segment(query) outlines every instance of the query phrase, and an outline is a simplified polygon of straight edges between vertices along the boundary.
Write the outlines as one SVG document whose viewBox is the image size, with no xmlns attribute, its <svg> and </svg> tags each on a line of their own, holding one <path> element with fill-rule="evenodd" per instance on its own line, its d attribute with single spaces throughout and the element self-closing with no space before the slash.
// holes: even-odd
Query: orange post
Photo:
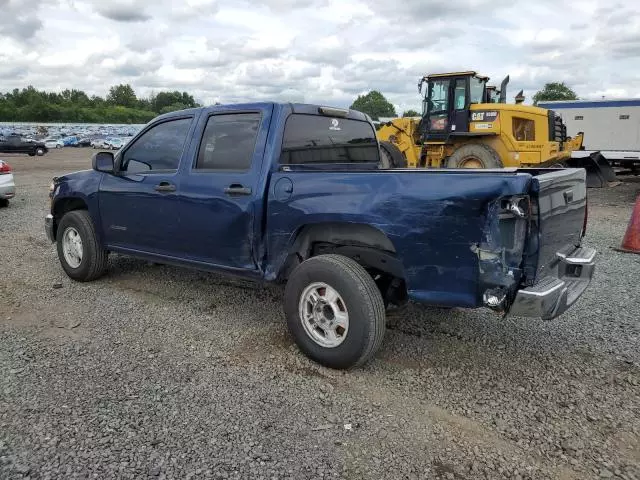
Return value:
<svg viewBox="0 0 640 480">
<path fill-rule="evenodd" d="M 626 252 L 640 254 L 640 194 L 636 200 L 634 209 L 631 216 L 626 232 L 623 239 L 621 247 L 616 250 Z"/>
</svg>

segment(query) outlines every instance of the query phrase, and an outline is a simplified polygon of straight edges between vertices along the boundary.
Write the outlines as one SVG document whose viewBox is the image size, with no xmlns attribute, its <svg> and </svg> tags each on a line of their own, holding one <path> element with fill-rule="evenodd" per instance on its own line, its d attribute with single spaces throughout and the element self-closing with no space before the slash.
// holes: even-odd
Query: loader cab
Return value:
<svg viewBox="0 0 640 480">
<path fill-rule="evenodd" d="M 422 93 L 423 84 L 427 83 L 423 101 L 423 141 L 444 141 L 453 135 L 463 135 L 469 133 L 470 107 L 473 104 L 487 103 L 487 93 L 486 88 L 489 77 L 480 75 L 473 71 L 461 72 L 429 75 L 424 77 L 419 84 L 420 93 Z"/>
</svg>

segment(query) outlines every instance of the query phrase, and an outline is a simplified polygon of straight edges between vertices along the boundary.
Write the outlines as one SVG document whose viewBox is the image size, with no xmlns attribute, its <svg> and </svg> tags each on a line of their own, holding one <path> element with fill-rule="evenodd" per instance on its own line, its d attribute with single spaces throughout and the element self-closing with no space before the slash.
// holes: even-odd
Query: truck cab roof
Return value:
<svg viewBox="0 0 640 480">
<path fill-rule="evenodd" d="M 185 109 L 171 112 L 158 116 L 155 120 L 166 119 L 201 112 L 210 113 L 227 111 L 231 110 L 235 111 L 254 110 L 272 107 L 279 107 L 284 111 L 291 113 L 307 114 L 312 115 L 323 115 L 331 117 L 339 117 L 364 121 L 371 122 L 371 118 L 365 113 L 347 108 L 338 107 L 315 104 L 283 102 L 271 102 L 256 102 L 238 103 L 214 105 Z"/>
</svg>

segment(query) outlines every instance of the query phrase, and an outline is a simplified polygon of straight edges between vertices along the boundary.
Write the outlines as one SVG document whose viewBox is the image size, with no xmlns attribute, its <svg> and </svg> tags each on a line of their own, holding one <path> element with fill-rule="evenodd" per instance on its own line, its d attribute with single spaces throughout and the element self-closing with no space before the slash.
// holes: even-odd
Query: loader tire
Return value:
<svg viewBox="0 0 640 480">
<path fill-rule="evenodd" d="M 498 168 L 503 168 L 502 162 L 496 151 L 488 145 L 480 144 L 468 144 L 460 147 L 449 157 L 446 164 L 447 168 L 483 168 L 487 169 Z"/>
<path fill-rule="evenodd" d="M 387 141 L 380 141 L 380 158 L 381 156 L 380 168 L 386 169 L 393 168 L 407 168 L 407 160 L 401 151 L 393 144 Z"/>
</svg>

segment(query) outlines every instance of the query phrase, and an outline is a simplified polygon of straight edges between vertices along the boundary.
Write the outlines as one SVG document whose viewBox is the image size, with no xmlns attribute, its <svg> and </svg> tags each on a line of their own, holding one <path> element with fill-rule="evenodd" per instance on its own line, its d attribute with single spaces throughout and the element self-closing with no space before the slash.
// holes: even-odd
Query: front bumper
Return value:
<svg viewBox="0 0 640 480">
<path fill-rule="evenodd" d="M 519 290 L 509 311 L 509 316 L 533 317 L 549 320 L 562 314 L 575 303 L 589 285 L 595 269 L 595 262 L 596 250 L 592 248 L 582 247 L 575 249 L 569 253 L 563 252 L 557 252 L 558 266 L 554 274 L 541 279 L 533 286 Z"/>
<path fill-rule="evenodd" d="M 54 219 L 53 215 L 49 214 L 45 216 L 45 229 L 47 237 L 51 242 L 55 242 L 55 239 L 53 231 L 54 223 Z"/>
</svg>

